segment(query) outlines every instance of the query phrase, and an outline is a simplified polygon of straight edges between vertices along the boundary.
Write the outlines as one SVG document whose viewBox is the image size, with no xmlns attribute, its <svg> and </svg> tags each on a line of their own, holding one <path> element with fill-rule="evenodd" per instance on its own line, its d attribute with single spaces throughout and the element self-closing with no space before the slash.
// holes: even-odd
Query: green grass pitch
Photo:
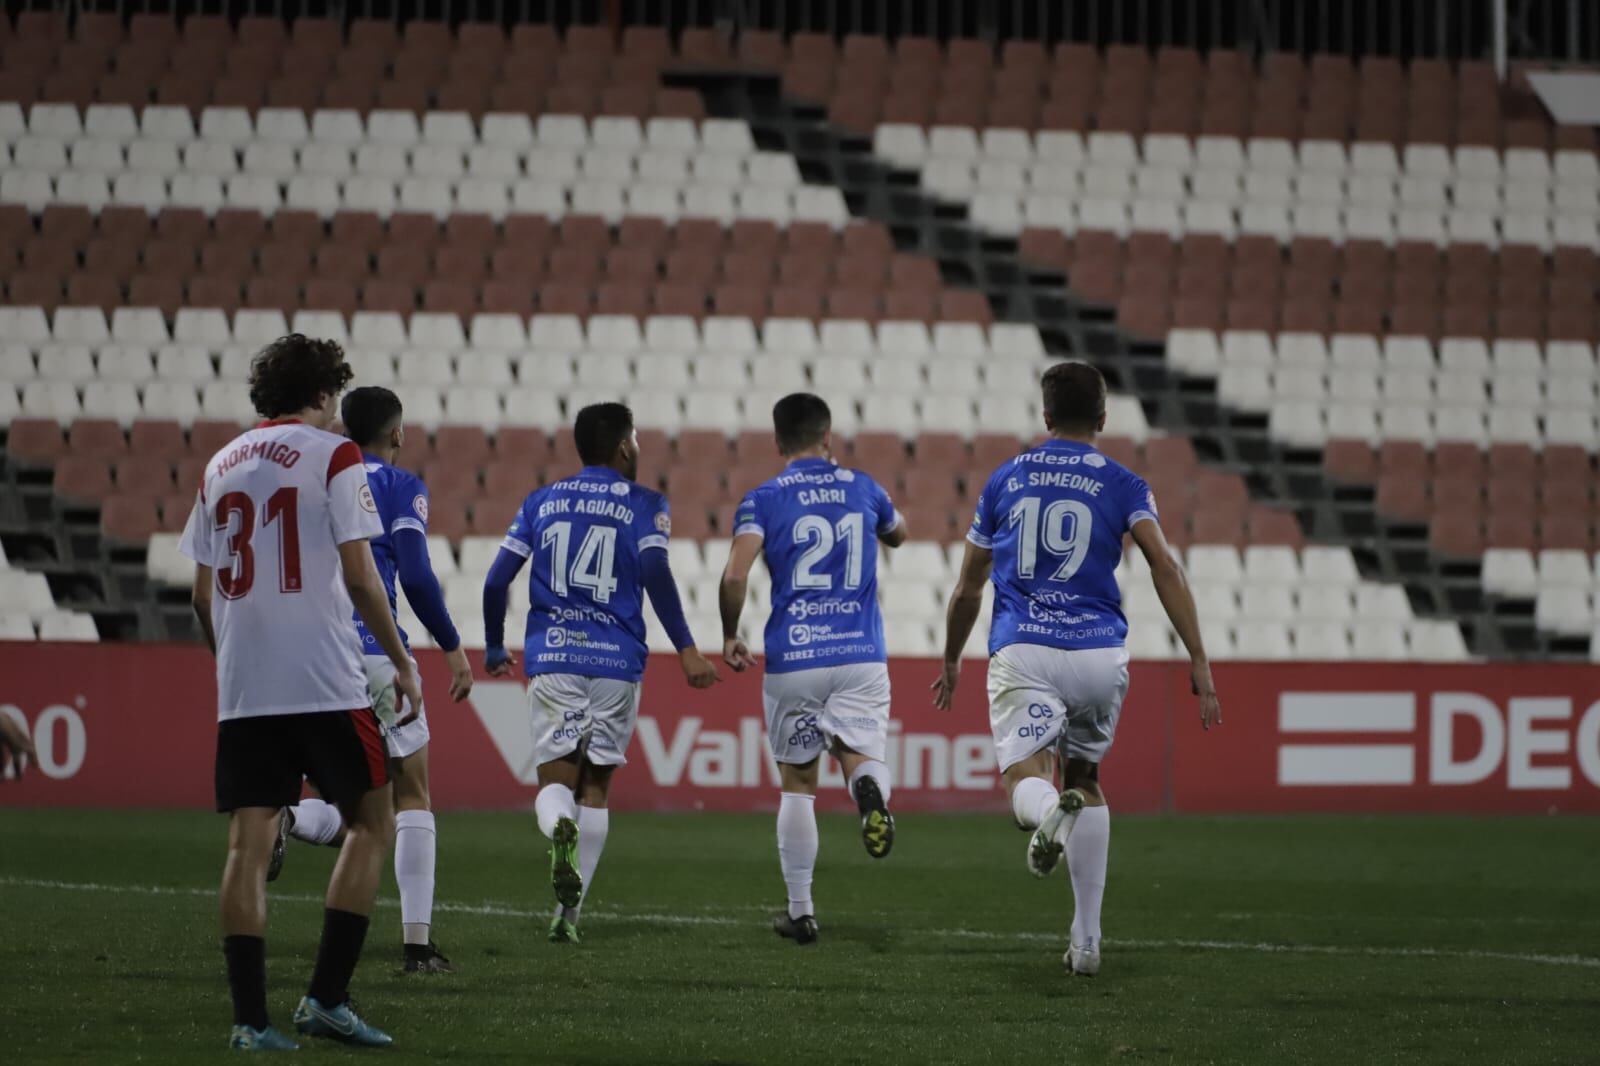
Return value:
<svg viewBox="0 0 1600 1066">
<path fill-rule="evenodd" d="M 399 915 L 388 877 L 354 991 L 365 1015 L 397 1036 L 391 1052 L 356 1052 L 318 1042 L 301 1054 L 310 1061 L 370 1057 L 388 1062 L 635 1064 L 1172 1062 L 1177 1063 L 1575 1063 L 1600 1061 L 1600 822 L 1580 819 L 1119 819 L 1114 822 L 1103 975 L 1071 979 L 1060 967 L 1071 898 L 1063 871 L 1040 883 L 1023 869 L 1024 837 L 999 816 L 904 816 L 893 856 L 879 864 L 864 856 L 851 818 L 825 817 L 817 889 L 822 942 L 802 950 L 773 936 L 765 922 L 782 898 L 770 816 L 652 815 L 617 814 L 578 948 L 546 944 L 547 867 L 530 815 L 441 815 L 438 941 L 462 969 L 454 977 L 399 977 Z M 222 1059 L 229 1017 L 212 895 L 223 852 L 224 820 L 197 813 L 0 811 L 0 1061 L 211 1063 Z M 332 851 L 294 843 L 283 878 L 273 887 L 269 955 L 271 1008 L 282 1027 L 309 974 Z"/>
</svg>

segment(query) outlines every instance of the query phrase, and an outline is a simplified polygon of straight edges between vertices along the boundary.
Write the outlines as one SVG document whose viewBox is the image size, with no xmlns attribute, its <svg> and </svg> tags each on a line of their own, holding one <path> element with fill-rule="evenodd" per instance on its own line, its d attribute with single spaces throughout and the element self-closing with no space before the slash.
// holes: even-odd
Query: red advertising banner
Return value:
<svg viewBox="0 0 1600 1066">
<path fill-rule="evenodd" d="M 1102 780 L 1113 803 L 1122 812 L 1600 812 L 1600 670 L 1583 665 L 1223 664 L 1215 668 L 1226 720 L 1220 730 L 1201 732 L 1183 663 L 1138 663 Z M 20 781 L 0 785 L 0 804 L 17 806 L 210 807 L 215 728 L 213 664 L 205 650 L 193 646 L 0 644 L 0 712 L 23 722 L 39 746 L 39 766 Z M 672 657 L 655 657 L 647 672 L 639 727 L 612 796 L 622 810 L 759 810 L 776 808 L 777 788 L 762 718 L 759 671 L 731 675 L 708 693 L 689 690 Z M 889 753 L 898 810 L 1005 810 L 988 725 L 982 661 L 967 662 L 954 711 L 934 711 L 927 688 L 937 669 L 932 661 L 898 659 L 890 666 L 895 702 Z M 480 680 L 468 703 L 449 704 L 442 658 L 420 651 L 432 734 L 432 792 L 439 809 L 514 809 L 528 806 L 535 791 L 528 712 L 521 682 Z M 823 803 L 837 811 L 850 808 L 836 765 L 825 765 Z"/>
</svg>

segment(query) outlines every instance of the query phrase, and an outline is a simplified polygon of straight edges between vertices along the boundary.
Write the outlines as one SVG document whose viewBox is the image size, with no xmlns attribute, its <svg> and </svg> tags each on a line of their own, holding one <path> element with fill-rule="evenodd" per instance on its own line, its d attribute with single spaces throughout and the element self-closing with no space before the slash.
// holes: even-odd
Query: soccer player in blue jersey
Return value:
<svg viewBox="0 0 1600 1066">
<path fill-rule="evenodd" d="M 1033 830 L 1027 853 L 1029 870 L 1046 877 L 1066 854 L 1075 902 L 1070 945 L 1062 960 L 1072 974 L 1098 974 L 1101 960 L 1100 918 L 1109 850 L 1109 809 L 1099 782 L 1099 765 L 1111 744 L 1128 685 L 1127 627 L 1114 574 L 1128 533 L 1146 557 L 1158 595 L 1188 654 L 1203 727 L 1221 723 L 1221 710 L 1184 570 L 1164 539 L 1153 494 L 1143 480 L 1094 448 L 1105 423 L 1105 381 L 1095 368 L 1080 362 L 1061 362 L 1043 375 L 1043 412 L 1050 439 L 1006 462 L 990 477 L 979 498 L 958 583 L 949 603 L 943 669 L 932 687 L 937 707 L 948 710 L 957 687 L 961 656 L 979 612 L 984 585 L 992 574 L 995 588 L 988 680 L 991 726 L 998 762 L 1018 825 Z M 1058 793 L 1055 782 L 1058 757 L 1063 764 L 1064 789 Z"/>
<path fill-rule="evenodd" d="M 831 411 L 817 395 L 797 393 L 782 398 L 773 409 L 777 447 L 789 463 L 782 473 L 747 494 L 735 512 L 734 537 L 719 591 L 726 663 L 740 672 L 755 661 L 737 632 L 750 569 L 763 554 L 772 578 L 772 607 L 764 634 L 767 663 L 763 692 L 769 740 L 780 770 L 781 791 L 777 830 L 780 865 L 787 888 L 788 909 L 773 920 L 775 931 L 803 946 L 819 937 L 811 890 L 819 843 L 814 808 L 820 757 L 826 750 L 839 760 L 861 815 L 864 844 L 874 859 L 887 856 L 894 840 L 894 824 L 888 805 L 892 789 L 885 759 L 890 695 L 883 628 L 876 597 L 877 542 L 895 548 L 906 540 L 906 526 L 885 491 L 865 473 L 836 465 L 832 458 Z"/>
<path fill-rule="evenodd" d="M 420 478 L 393 465 L 404 442 L 403 411 L 398 396 L 386 388 L 370 386 L 351 390 L 342 400 L 341 417 L 347 436 L 361 448 L 367 478 L 384 532 L 370 542 L 374 560 L 387 592 L 391 613 L 396 612 L 398 587 L 446 657 L 451 673 L 450 696 L 459 703 L 472 689 L 472 672 L 430 561 L 427 543 L 428 491 Z M 408 723 L 395 724 L 392 705 L 383 695 L 393 686 L 394 668 L 358 615 L 354 621 L 362 642 L 369 687 L 387 730 L 388 754 L 395 761 L 394 786 L 396 814 L 395 877 L 400 892 L 405 973 L 449 973 L 455 969 L 430 938 L 435 883 L 436 829 L 428 783 L 429 726 L 424 710 Z M 280 823 L 280 841 L 269 879 L 281 868 L 283 832 L 313 843 L 336 844 L 344 828 L 337 808 L 321 799 L 308 799 L 286 811 Z"/>
<path fill-rule="evenodd" d="M 609 831 L 608 792 L 614 770 L 626 763 L 625 752 L 635 728 L 646 656 L 644 598 L 647 591 L 692 687 L 703 690 L 719 679 L 715 670 L 694 645 L 668 561 L 669 509 L 664 495 L 635 482 L 640 449 L 630 409 L 617 402 L 583 407 L 575 421 L 575 441 L 584 469 L 529 494 L 513 521 L 487 577 L 483 597 L 489 674 L 507 676 L 515 663 L 503 636 L 510 584 L 530 561 L 530 602 L 524 650 L 540 789 L 534 806 L 539 828 L 551 841 L 551 878 L 558 905 L 548 932 L 552 942 L 577 942 L 582 900 L 591 884 Z"/>
</svg>

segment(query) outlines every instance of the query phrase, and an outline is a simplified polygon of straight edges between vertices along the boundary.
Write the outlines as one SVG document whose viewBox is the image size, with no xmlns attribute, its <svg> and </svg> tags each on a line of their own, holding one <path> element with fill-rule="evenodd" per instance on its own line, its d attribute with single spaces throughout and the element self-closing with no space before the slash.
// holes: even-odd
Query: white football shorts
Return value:
<svg viewBox="0 0 1600 1066">
<path fill-rule="evenodd" d="M 585 745 L 585 760 L 599 766 L 625 766 L 625 752 L 635 730 L 642 692 L 641 683 L 563 673 L 534 675 L 529 684 L 530 719 L 537 765 L 571 756 L 581 745 Z"/>
<path fill-rule="evenodd" d="M 386 655 L 363 656 L 368 685 L 369 698 L 385 730 L 389 755 L 393 758 L 402 759 L 414 754 L 428 744 L 430 737 L 425 708 L 421 708 L 416 718 L 405 725 L 397 726 L 395 698 L 392 688 L 396 670 L 393 664 Z M 413 658 L 413 670 L 420 679 L 420 672 Z"/>
<path fill-rule="evenodd" d="M 1123 647 L 1071 650 L 1028 644 L 1014 644 L 1003 648 L 990 659 L 988 675 L 991 727 L 999 767 L 1002 771 L 1046 748 L 1055 748 L 1065 757 L 1099 763 L 1111 746 L 1129 683 L 1127 648 Z"/>
<path fill-rule="evenodd" d="M 890 702 L 890 687 L 887 666 L 882 663 L 860 663 L 770 674 L 763 679 L 763 696 L 769 739 L 776 761 L 789 764 L 809 764 L 837 742 L 871 759 L 885 759 Z"/>
</svg>

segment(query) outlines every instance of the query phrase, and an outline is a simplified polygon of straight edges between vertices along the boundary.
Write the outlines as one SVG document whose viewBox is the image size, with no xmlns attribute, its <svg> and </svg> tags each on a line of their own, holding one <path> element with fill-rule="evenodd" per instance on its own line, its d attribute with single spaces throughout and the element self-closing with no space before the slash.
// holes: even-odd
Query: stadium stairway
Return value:
<svg viewBox="0 0 1600 1066">
<path fill-rule="evenodd" d="M 1291 515 L 1309 540 L 1349 547 L 1364 578 L 1403 586 L 1418 616 L 1449 619 L 1459 623 L 1473 653 L 1485 657 L 1586 658 L 1590 643 L 1541 634 L 1533 625 L 1533 601 L 1484 595 L 1480 560 L 1450 558 L 1429 550 L 1427 525 L 1398 521 L 1378 511 L 1372 487 L 1341 482 L 1325 473 L 1322 448 L 1289 448 L 1269 435 L 1266 415 L 1237 409 L 1219 400 L 1215 381 L 1182 376 L 1171 368 L 1164 343 L 1135 336 L 1117 325 L 1114 309 L 1075 293 L 1069 277 L 1026 260 L 1016 239 L 975 228 L 965 206 L 924 194 L 915 175 L 874 154 L 871 139 L 829 122 L 827 107 L 784 96 L 778 74 L 740 73 L 667 73 L 667 82 L 700 90 L 712 115 L 746 119 L 759 147 L 793 153 L 805 181 L 838 185 L 853 215 L 886 223 L 899 249 L 936 257 L 945 282 L 982 291 L 999 320 L 1035 323 L 1051 355 L 1088 359 L 1106 374 L 1110 387 L 1137 398 L 1153 428 L 1190 439 L 1204 465 L 1244 478 L 1252 497 Z"/>
<path fill-rule="evenodd" d="M 687 34 L 678 60 L 658 64 L 665 77 L 665 88 L 655 81 L 657 67 L 629 72 L 650 75 L 626 86 L 627 92 L 601 93 L 601 107 L 622 106 L 623 113 L 670 114 L 739 116 L 749 122 L 758 149 L 771 149 L 773 155 L 790 157 L 809 191 L 807 208 L 821 213 L 806 224 L 841 226 L 841 213 L 833 205 L 841 189 L 843 205 L 852 216 L 883 222 L 896 248 L 918 262 L 913 266 L 924 267 L 937 263 L 938 282 L 932 290 L 914 293 L 909 305 L 922 309 L 907 315 L 883 314 L 883 318 L 941 319 L 954 322 L 987 323 L 992 318 L 1011 323 L 1037 325 L 1045 347 L 1052 355 L 1075 355 L 1096 361 L 1106 372 L 1114 388 L 1136 398 L 1143 412 L 1136 420 L 1141 433 L 1147 419 L 1170 436 L 1151 440 L 1141 451 L 1124 441 L 1107 443 L 1129 448 L 1128 453 L 1148 461 L 1156 450 L 1165 453 L 1178 444 L 1185 453 L 1183 470 L 1196 476 L 1176 484 L 1155 485 L 1169 517 L 1177 517 L 1185 532 L 1174 534 L 1175 541 L 1187 535 L 1191 511 L 1196 518 L 1193 539 L 1200 544 L 1219 543 L 1298 546 L 1305 537 L 1322 543 L 1349 546 L 1359 561 L 1363 574 L 1404 587 L 1409 603 L 1405 610 L 1462 623 L 1476 653 L 1494 657 L 1552 650 L 1561 653 L 1581 651 L 1574 645 L 1551 645 L 1530 622 L 1531 615 L 1526 598 L 1496 598 L 1483 595 L 1479 560 L 1459 560 L 1434 551 L 1429 547 L 1427 525 L 1414 522 L 1397 522 L 1379 505 L 1373 487 L 1330 476 L 1336 465 L 1329 462 L 1330 455 L 1320 448 L 1299 446 L 1273 431 L 1270 418 L 1256 410 L 1231 402 L 1216 380 L 1182 373 L 1167 345 L 1152 341 L 1119 326 L 1115 308 L 1095 299 L 1093 289 L 1075 267 L 1067 274 L 1032 261 L 1016 238 L 979 227 L 967 205 L 929 196 L 925 176 L 891 166 L 885 159 L 873 157 L 873 142 L 860 132 L 871 124 L 827 121 L 835 108 L 804 102 L 808 93 L 787 91 L 813 75 L 805 57 L 823 43 L 803 34 L 793 40 L 791 61 L 784 59 L 786 43 L 749 33 L 740 44 L 741 67 L 731 73 L 726 62 L 726 51 L 712 46 L 690 54 Z M 100 514 L 72 499 L 72 493 L 63 489 L 60 469 L 49 496 L 41 491 L 41 473 L 22 470 L 23 464 L 7 463 L 5 484 L 7 521 L 17 523 L 6 536 L 28 558 L 54 574 L 53 581 L 68 602 L 96 608 L 105 628 L 118 633 L 138 632 L 148 636 L 192 634 L 181 586 L 156 595 L 166 599 L 147 610 L 133 606 L 143 598 L 148 605 L 152 594 L 131 580 L 126 570 L 133 567 L 136 537 L 121 545 L 115 536 L 99 536 L 93 529 L 109 534 L 131 518 L 134 526 L 155 521 L 156 507 L 147 504 L 141 514 L 113 516 L 109 511 Z M 586 104 L 567 93 L 558 99 L 554 87 L 548 100 L 541 91 L 483 106 L 517 105 L 512 109 L 532 114 L 563 114 L 566 103 L 575 102 L 581 107 L 593 107 L 598 89 L 590 88 Z M 280 110 L 273 116 L 274 122 L 289 117 L 281 109 L 310 111 L 319 104 L 331 108 L 335 103 L 362 111 L 372 106 L 371 84 L 347 101 L 287 99 L 279 100 Z M 390 279 L 374 275 L 377 284 L 366 286 L 362 293 L 363 310 L 381 310 L 365 302 L 381 287 L 385 299 L 396 298 L 403 307 L 415 308 L 417 301 L 410 284 L 392 285 Z M 376 101 L 380 109 L 418 107 L 414 100 L 427 100 L 427 90 L 417 97 L 412 89 L 390 88 L 386 82 Z M 16 192 L 25 197 L 42 197 L 39 204 L 66 196 L 64 184 L 57 182 L 53 194 L 48 180 L 26 186 L 19 175 Z M 237 418 L 221 401 L 239 398 L 218 382 L 215 391 L 208 385 L 200 403 L 201 413 L 209 413 L 213 390 L 219 402 L 216 415 Z M 378 111 L 373 111 L 371 128 L 363 131 L 363 120 L 348 112 L 339 116 L 358 140 L 368 134 L 376 136 Z M 813 296 L 810 310 L 778 312 L 778 294 L 774 291 L 770 315 L 788 314 L 804 318 L 818 318 L 819 301 Z M 992 51 L 977 42 L 951 42 L 949 55 L 983 52 L 992 61 Z M 267 191 L 265 183 L 253 180 L 229 183 L 228 194 Z M 451 305 L 459 292 L 448 292 L 439 309 L 428 305 L 429 291 L 420 289 L 426 312 L 455 311 Z M 213 342 L 211 355 L 220 355 L 221 378 L 233 377 L 238 368 L 214 345 L 228 341 Z M 45 208 L 38 247 L 41 256 L 55 249 L 44 239 L 54 206 Z M 1021 436 L 1034 432 L 1033 419 L 1017 418 L 1004 427 Z M 216 95 L 196 98 L 189 106 L 199 108 L 205 100 L 221 103 L 225 87 L 220 81 L 214 88 Z M 583 295 L 579 314 L 606 310 L 603 292 L 597 305 L 591 308 L 589 295 Z M 109 472 L 102 462 L 98 475 L 85 464 L 81 470 L 74 467 L 74 475 L 105 478 Z M 334 304 L 354 301 L 354 289 L 346 282 Z M 1031 374 L 1032 362 L 1017 362 L 1004 373 Z M 579 202 L 579 192 L 591 191 L 572 186 L 572 214 L 586 210 Z M 781 84 L 775 73 L 752 73 L 752 67 L 764 66 L 783 69 Z M 834 293 L 828 293 L 829 308 L 835 318 L 855 318 L 833 306 Z M 161 521 L 170 529 L 176 516 L 163 503 Z M 802 196 L 795 196 L 793 216 L 784 211 L 783 218 L 801 218 Z M 973 128 L 962 128 L 956 135 L 969 137 L 975 150 L 978 136 Z M 764 60 L 757 53 L 776 45 L 776 62 Z M 52 283 L 42 295 L 51 300 L 59 297 L 60 285 Z M 432 194 L 438 182 L 418 181 L 417 190 Z M 69 88 L 69 79 L 59 79 L 55 91 L 47 84 L 45 94 Z M 958 120 L 966 127 L 981 126 L 982 116 Z M 990 352 L 989 342 L 980 336 L 980 347 L 967 355 Z M 311 125 L 314 133 L 329 113 L 319 111 Z M 549 34 L 535 43 L 540 49 L 553 45 L 554 36 Z M 109 311 L 109 304 L 92 297 L 74 302 L 100 305 Z M 181 286 L 152 287 L 151 291 L 181 293 Z M 483 534 L 494 522 L 479 522 L 475 507 L 474 522 L 485 527 L 470 532 Z M 290 295 L 282 311 L 288 317 L 298 296 Z M 100 88 L 102 97 L 112 89 L 135 88 L 107 83 Z M 420 51 L 435 47 L 424 40 L 426 33 L 418 32 Z M 93 179 L 73 179 L 86 189 L 96 185 Z M 263 100 L 253 97 L 238 104 L 257 107 Z M 582 135 L 583 119 L 567 119 L 578 131 Z M 398 226 L 390 225 L 389 241 L 398 240 Z M 177 473 L 177 489 L 182 489 L 185 478 L 181 467 Z M 317 269 L 336 266 L 331 255 L 326 265 L 318 258 Z M 991 331 L 995 351 L 1000 347 L 1000 333 Z M 1197 472 L 1193 464 L 1195 450 L 1204 465 Z M 622 211 L 621 191 L 610 210 Z M 704 313 L 706 297 L 692 294 Z M 19 273 L 13 283 L 20 279 L 26 288 L 33 282 Z M 247 170 L 253 157 L 248 147 L 244 150 Z M 328 191 L 306 182 L 305 189 L 315 192 Z M 1233 492 L 1243 493 L 1256 500 L 1234 499 Z M 551 191 L 547 182 L 534 190 L 543 194 Z M 339 219 L 335 217 L 332 236 L 339 237 Z M 392 109 L 383 116 L 391 125 L 396 114 Z M 1203 488 L 1204 499 L 1196 499 L 1195 485 Z M 411 344 L 416 346 L 416 324 L 414 315 Z M 120 464 L 115 472 L 119 485 L 124 474 Z M 394 68 L 397 78 L 404 64 L 397 59 Z M 234 342 L 241 343 L 242 330 L 234 330 Z M 407 27 L 408 38 L 414 29 L 429 30 L 429 26 Z M 720 290 L 716 295 L 716 309 L 722 313 Z M 992 363 L 984 372 L 987 380 L 995 371 Z M 205 369 L 208 382 L 214 366 L 208 362 Z M 312 297 L 309 285 L 304 296 L 309 307 Z M 351 32 L 351 45 L 358 46 L 354 26 Z M 903 462 L 907 457 L 902 445 L 897 458 Z M 337 47 L 337 33 L 333 33 L 328 44 Z M 546 309 L 547 292 L 541 295 L 541 309 Z M 86 267 L 93 249 L 84 249 Z M 658 303 L 666 286 L 659 286 L 656 295 Z M 843 51 L 849 56 L 852 43 L 847 40 Z M 269 199 L 275 205 L 279 199 L 275 189 Z M 75 447 L 78 425 L 74 423 L 72 440 Z M 266 103 L 272 105 L 272 89 L 268 89 Z M 549 420 L 542 413 L 537 424 L 543 425 Z M 380 254 L 378 259 L 380 275 L 385 265 Z M 154 571 L 156 559 L 153 551 L 149 566 Z M 85 392 L 84 411 L 89 413 L 88 396 Z M 324 213 L 338 205 L 329 200 Z M 195 454 L 203 451 L 198 442 L 193 444 Z M 147 304 L 163 305 L 163 300 L 148 300 Z M 468 108 L 476 118 L 481 107 Z M 229 165 L 237 165 L 237 158 L 230 154 Z M 821 333 L 824 347 L 828 341 L 828 332 Z M 1233 555 L 1233 568 L 1238 569 L 1238 555 Z M 193 408 L 194 396 L 191 388 L 188 403 Z M 52 447 L 61 448 L 59 433 Z M 268 264 L 263 248 L 263 274 Z M 249 135 L 249 119 L 241 129 Z M 79 121 L 75 113 L 70 118 L 74 125 Z M 151 109 L 147 109 L 145 119 L 148 125 Z M 401 207 L 406 207 L 403 186 Z M 28 201 L 35 213 L 40 207 Z M 826 385 L 819 375 L 817 385 Z M 467 313 L 460 314 L 464 326 Z M 263 145 L 251 145 L 259 152 Z M 803 328 L 810 335 L 809 322 Z M 156 332 L 165 334 L 165 325 Z"/>
</svg>

